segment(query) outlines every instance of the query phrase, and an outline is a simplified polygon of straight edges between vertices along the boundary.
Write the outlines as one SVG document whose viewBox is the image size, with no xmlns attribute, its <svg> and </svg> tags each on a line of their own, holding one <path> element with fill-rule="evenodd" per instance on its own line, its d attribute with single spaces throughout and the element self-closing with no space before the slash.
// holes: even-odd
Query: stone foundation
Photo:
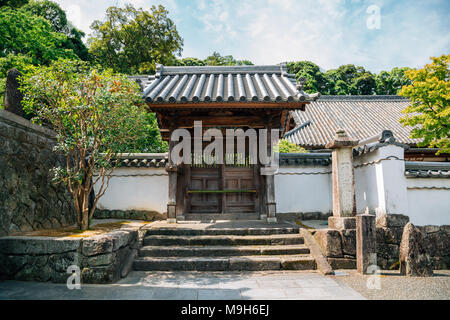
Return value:
<svg viewBox="0 0 450 320">
<path fill-rule="evenodd" d="M 400 246 L 405 225 L 409 222 L 409 218 L 404 215 L 397 215 L 391 214 L 377 218 L 376 225 L 376 233 L 377 265 L 383 270 L 398 270 L 400 265 L 399 262 Z M 320 229 L 313 231 L 314 237 L 331 266 L 335 269 L 356 269 L 356 229 L 337 230 L 329 228 L 330 229 Z M 426 252 L 430 257 L 434 270 L 442 270 L 450 268 L 450 235 L 449 237 L 450 226 L 423 226 L 418 228 L 424 235 Z"/>
<path fill-rule="evenodd" d="M 0 238 L 0 279 L 4 280 L 8 279 L 34 281 L 65 283 L 70 275 L 67 272 L 67 268 L 72 265 L 79 266 L 81 273 L 81 282 L 97 284 L 115 282 L 128 273 L 126 269 L 130 258 L 134 258 L 133 254 L 139 247 L 142 224 L 132 226 L 125 226 L 118 230 L 101 235 L 83 238 L 66 237 L 62 238 L 42 237 L 16 237 L 12 236 Z"/>
<path fill-rule="evenodd" d="M 161 213 L 155 211 L 133 210 L 116 210 L 96 209 L 94 213 L 94 218 L 99 219 L 114 219 L 137 220 L 150 221 L 167 220 L 167 214 L 165 213 L 161 214 Z"/>
<path fill-rule="evenodd" d="M 327 220 L 332 214 L 331 212 L 327 213 L 319 212 L 294 212 L 282 213 L 278 212 L 277 211 L 276 216 L 279 221 L 285 221 L 294 222 L 304 220 Z"/>
</svg>

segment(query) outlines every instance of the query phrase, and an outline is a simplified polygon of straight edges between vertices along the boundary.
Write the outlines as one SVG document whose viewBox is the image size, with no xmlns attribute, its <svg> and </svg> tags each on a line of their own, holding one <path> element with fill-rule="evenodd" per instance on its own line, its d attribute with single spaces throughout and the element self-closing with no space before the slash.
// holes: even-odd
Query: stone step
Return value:
<svg viewBox="0 0 450 320">
<path fill-rule="evenodd" d="M 261 235 L 284 234 L 299 234 L 299 228 L 295 227 L 285 227 L 263 228 L 221 228 L 201 229 L 197 229 L 177 227 L 178 228 L 155 228 L 146 230 L 146 235 L 153 235 L 186 236 L 209 235 Z"/>
<path fill-rule="evenodd" d="M 275 270 L 316 270 L 316 265 L 315 260 L 309 255 L 289 255 L 285 256 L 252 256 L 230 257 L 144 257 L 136 258 L 134 262 L 134 270 L 139 271 L 252 271 Z"/>
<path fill-rule="evenodd" d="M 302 244 L 298 245 L 277 245 L 255 246 L 176 246 L 146 246 L 141 248 L 139 252 L 139 256 L 144 257 L 192 257 L 235 256 L 246 256 L 269 255 L 285 255 L 308 254 L 310 253 L 309 248 Z"/>
<path fill-rule="evenodd" d="M 232 221 L 241 220 L 259 220 L 259 215 L 255 213 L 225 213 L 221 214 L 213 213 L 190 213 L 184 215 L 184 221 L 197 221 L 206 222 L 215 221 L 234 220 Z"/>
<path fill-rule="evenodd" d="M 277 234 L 275 235 L 259 235 L 243 236 L 221 235 L 190 236 L 179 236 L 157 235 L 146 236 L 143 241 L 143 246 L 185 246 L 189 245 L 222 246 L 257 245 L 285 245 L 304 244 L 304 238 L 298 234 Z"/>
</svg>

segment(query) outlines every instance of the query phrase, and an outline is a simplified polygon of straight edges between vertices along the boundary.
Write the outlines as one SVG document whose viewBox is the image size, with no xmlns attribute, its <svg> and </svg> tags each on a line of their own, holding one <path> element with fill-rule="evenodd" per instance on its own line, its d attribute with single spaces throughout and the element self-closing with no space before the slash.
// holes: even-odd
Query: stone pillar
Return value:
<svg viewBox="0 0 450 320">
<path fill-rule="evenodd" d="M 276 213 L 275 188 L 275 184 L 274 180 L 276 169 L 271 167 L 270 163 L 264 167 L 265 181 L 265 191 L 266 207 L 267 223 L 273 223 L 277 222 Z M 270 155 L 272 154 L 271 126 L 267 121 L 265 127 L 267 131 L 267 154 Z"/>
<path fill-rule="evenodd" d="M 356 207 L 354 183 L 353 150 L 352 148 L 359 143 L 355 140 L 351 140 L 343 129 L 339 129 L 336 133 L 334 140 L 333 140 L 326 145 L 326 148 L 333 149 L 332 154 L 332 176 L 333 198 L 333 216 L 328 218 L 329 228 L 341 230 L 344 229 L 355 229 L 355 223 Z"/>
<path fill-rule="evenodd" d="M 267 222 L 272 223 L 277 222 L 276 213 L 276 207 L 275 194 L 274 187 L 275 189 L 274 178 L 274 174 L 269 174 L 271 175 L 266 175 L 266 182 L 265 186 L 266 190 L 267 200 L 266 204 L 267 208 Z"/>
<path fill-rule="evenodd" d="M 168 200 L 167 211 L 167 223 L 177 223 L 176 211 L 177 179 L 177 166 L 175 165 L 171 156 L 171 152 L 174 146 L 175 142 L 171 141 L 169 143 L 168 158 L 168 162 L 166 166 L 166 171 L 168 172 L 169 178 Z M 170 137 L 173 131 L 171 128 L 170 133 Z"/>
<path fill-rule="evenodd" d="M 23 96 L 22 92 L 19 91 L 19 83 L 18 78 L 22 75 L 16 68 L 12 68 L 7 72 L 7 76 L 4 97 L 3 102 L 5 110 L 16 114 L 22 117 L 24 116 L 23 108 L 22 104 Z"/>
<path fill-rule="evenodd" d="M 373 274 L 375 270 L 374 268 L 377 266 L 376 239 L 376 216 L 368 214 L 361 214 L 356 216 L 356 247 L 357 267 L 357 271 L 362 274 Z M 370 268 L 368 266 L 376 266 Z"/>
</svg>

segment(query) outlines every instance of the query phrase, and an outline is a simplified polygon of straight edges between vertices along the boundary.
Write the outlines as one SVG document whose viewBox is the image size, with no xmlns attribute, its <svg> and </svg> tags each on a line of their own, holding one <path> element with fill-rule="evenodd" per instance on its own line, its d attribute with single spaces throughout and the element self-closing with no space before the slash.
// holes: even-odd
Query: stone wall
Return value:
<svg viewBox="0 0 450 320">
<path fill-rule="evenodd" d="M 377 218 L 376 225 L 376 231 L 377 263 L 380 268 L 386 270 L 393 269 L 397 270 L 399 267 L 399 251 L 404 227 L 409 221 L 409 217 L 404 215 L 396 214 L 389 214 Z"/>
<path fill-rule="evenodd" d="M 399 270 L 400 248 L 405 225 L 409 223 L 409 217 L 404 215 L 389 214 L 377 218 L 376 227 L 377 239 L 376 237 L 377 259 L 377 265 L 383 270 Z M 314 238 L 321 248 L 323 253 L 333 269 L 356 269 L 356 229 L 346 229 L 342 230 L 330 229 L 318 229 L 313 232 Z M 416 226 L 424 235 L 424 245 L 432 263 L 432 268 L 436 270 L 444 270 L 450 268 L 450 226 Z"/>
<path fill-rule="evenodd" d="M 49 170 L 62 160 L 52 150 L 55 143 L 54 137 L 55 133 L 49 129 L 33 124 L 29 121 L 5 110 L 0 110 L 0 236 L 11 234 L 15 232 L 54 228 L 73 224 L 76 220 L 75 212 L 71 195 L 64 186 L 56 186 L 52 183 Z"/>
<path fill-rule="evenodd" d="M 67 273 L 67 268 L 72 265 L 80 267 L 82 283 L 110 283 L 115 282 L 126 275 L 131 268 L 130 259 L 134 259 L 134 255 L 139 247 L 142 224 L 133 224 L 105 234 L 84 238 L 66 237 L 62 238 L 46 237 L 23 237 L 9 236 L 0 238 L 0 279 L 10 279 L 30 281 L 48 281 L 65 284 L 70 274 Z"/>
</svg>

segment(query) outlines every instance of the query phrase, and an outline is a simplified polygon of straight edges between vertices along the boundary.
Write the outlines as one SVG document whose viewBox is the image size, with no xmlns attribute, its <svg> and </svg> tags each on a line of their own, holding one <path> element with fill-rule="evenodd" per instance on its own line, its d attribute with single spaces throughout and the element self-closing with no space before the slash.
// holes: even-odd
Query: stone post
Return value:
<svg viewBox="0 0 450 320">
<path fill-rule="evenodd" d="M 266 201 L 267 209 L 267 222 L 272 223 L 273 223 L 277 222 L 276 213 L 276 206 L 275 195 L 274 186 L 275 188 L 274 179 L 274 174 L 269 174 L 271 175 L 266 175 L 266 185 L 265 183 L 266 188 L 267 202 Z"/>
<path fill-rule="evenodd" d="M 332 176 L 333 198 L 333 216 L 328 218 L 329 228 L 341 230 L 344 229 L 355 229 L 355 223 L 356 207 L 354 183 L 353 153 L 352 148 L 359 143 L 355 140 L 351 140 L 343 129 L 339 129 L 336 133 L 334 140 L 333 140 L 326 145 L 326 148 L 333 149 L 332 154 Z"/>
<path fill-rule="evenodd" d="M 171 152 L 174 146 L 175 142 L 170 140 L 169 144 L 168 157 L 168 162 L 166 168 L 167 173 L 168 171 L 169 179 L 168 199 L 167 212 L 167 223 L 177 223 L 176 210 L 176 205 L 177 183 L 177 166 L 175 165 L 171 156 Z M 173 131 L 171 128 L 170 133 L 170 137 Z"/>
<path fill-rule="evenodd" d="M 3 102 L 5 110 L 16 114 L 22 117 L 24 116 L 23 108 L 22 104 L 23 96 L 22 92 L 19 91 L 19 83 L 18 78 L 22 75 L 16 68 L 12 68 L 7 72 L 7 76 L 4 97 Z"/>
<path fill-rule="evenodd" d="M 376 216 L 368 214 L 361 214 L 356 216 L 356 247 L 357 267 L 357 271 L 362 274 L 373 274 L 376 269 L 371 269 L 377 267 L 376 239 Z"/>
</svg>

